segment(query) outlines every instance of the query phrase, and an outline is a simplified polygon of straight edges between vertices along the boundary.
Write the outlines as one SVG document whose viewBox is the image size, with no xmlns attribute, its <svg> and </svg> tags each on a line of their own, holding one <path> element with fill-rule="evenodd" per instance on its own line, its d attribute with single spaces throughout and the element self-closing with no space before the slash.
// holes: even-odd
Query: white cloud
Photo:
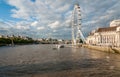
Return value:
<svg viewBox="0 0 120 77">
<path fill-rule="evenodd" d="M 61 13 L 69 10 L 70 6 L 69 4 L 66 4 L 60 7 L 55 11 L 57 11 Z"/>
<path fill-rule="evenodd" d="M 35 21 L 31 23 L 31 26 L 37 26 L 38 22 L 39 21 Z"/>
<path fill-rule="evenodd" d="M 37 27 L 37 30 L 44 30 L 46 28 L 44 27 Z"/>
<path fill-rule="evenodd" d="M 72 19 L 69 19 L 65 21 L 66 24 L 70 24 L 71 20 Z"/>
<path fill-rule="evenodd" d="M 56 21 L 48 25 L 50 28 L 54 29 L 59 27 L 60 26 L 60 22 L 58 21 Z"/>
<path fill-rule="evenodd" d="M 57 32 L 57 30 L 53 30 L 53 32 Z"/>
<path fill-rule="evenodd" d="M 27 26 L 28 27 L 24 26 L 18 25 L 17 24 L 16 29 L 24 30 L 22 29 L 26 30 L 30 28 Z"/>
<path fill-rule="evenodd" d="M 14 24 L 16 24 L 15 28 L 22 29 L 28 29 L 36 31 L 39 30 L 43 30 L 45 28 L 47 28 L 44 30 L 50 31 L 56 30 L 62 28 L 70 28 L 71 15 L 72 13 L 73 8 L 73 4 L 75 4 L 76 3 L 76 0 L 41 0 L 35 0 L 35 2 L 33 2 L 30 0 L 7 0 L 7 3 L 10 5 L 16 7 L 11 10 L 12 14 L 10 15 L 14 18 L 22 19 L 21 20 L 21 21 Z M 95 0 L 93 3 L 93 0 L 77 0 L 78 3 L 80 4 L 82 16 L 82 22 L 83 28 L 89 31 L 97 26 L 105 25 L 115 18 L 120 18 L 120 8 L 119 10 L 120 5 L 120 1 L 116 0 L 110 0 L 112 1 L 107 0 L 103 1 L 99 0 Z M 38 26 L 40 25 L 45 25 L 43 26 Z M 92 27 L 88 25 L 93 25 Z M 67 32 L 64 34 L 68 34 Z M 48 28 L 51 30 L 46 29 Z M 48 33 L 50 32 L 45 32 Z M 99 2 L 99 6 L 98 4 Z M 28 33 L 30 33 L 29 31 Z"/>
<path fill-rule="evenodd" d="M 17 22 L 15 23 L 13 28 L 15 29 L 24 30 L 30 29 L 30 22 L 22 21 Z"/>
</svg>

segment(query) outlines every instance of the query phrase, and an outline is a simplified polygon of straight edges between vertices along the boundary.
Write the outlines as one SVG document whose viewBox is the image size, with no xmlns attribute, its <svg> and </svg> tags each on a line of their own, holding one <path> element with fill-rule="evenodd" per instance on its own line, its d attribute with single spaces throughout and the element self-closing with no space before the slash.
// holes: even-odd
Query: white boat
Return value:
<svg viewBox="0 0 120 77">
<path fill-rule="evenodd" d="M 64 45 L 55 45 L 55 49 L 54 47 L 53 50 L 60 49 L 60 48 L 64 48 Z"/>
<path fill-rule="evenodd" d="M 56 45 L 56 48 L 64 48 L 64 45 Z"/>
</svg>

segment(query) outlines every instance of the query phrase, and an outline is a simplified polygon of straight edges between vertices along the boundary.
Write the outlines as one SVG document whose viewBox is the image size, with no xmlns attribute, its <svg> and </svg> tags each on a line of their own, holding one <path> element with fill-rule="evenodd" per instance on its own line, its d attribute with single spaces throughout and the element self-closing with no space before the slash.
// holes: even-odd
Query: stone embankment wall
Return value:
<svg viewBox="0 0 120 77">
<path fill-rule="evenodd" d="M 99 46 L 87 45 L 81 45 L 84 47 L 91 49 L 102 51 L 110 53 L 119 53 L 120 55 L 120 48 L 113 47 L 109 47 Z"/>
</svg>

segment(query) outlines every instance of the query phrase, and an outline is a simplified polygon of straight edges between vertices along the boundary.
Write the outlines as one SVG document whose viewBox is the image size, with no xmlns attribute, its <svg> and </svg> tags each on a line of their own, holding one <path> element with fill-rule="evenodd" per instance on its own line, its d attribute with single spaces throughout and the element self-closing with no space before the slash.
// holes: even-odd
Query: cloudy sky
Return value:
<svg viewBox="0 0 120 77">
<path fill-rule="evenodd" d="M 11 34 L 18 35 L 29 36 L 33 38 L 45 38 L 50 37 L 55 38 L 70 39 L 71 37 L 71 30 L 70 23 L 74 4 L 78 3 L 80 5 L 82 13 L 82 31 L 85 36 L 87 36 L 90 31 L 97 28 L 101 27 L 105 27 L 109 26 L 109 22 L 115 19 L 120 19 L 120 0 L 0 0 L 0 34 L 9 35 L 13 35 Z"/>
</svg>

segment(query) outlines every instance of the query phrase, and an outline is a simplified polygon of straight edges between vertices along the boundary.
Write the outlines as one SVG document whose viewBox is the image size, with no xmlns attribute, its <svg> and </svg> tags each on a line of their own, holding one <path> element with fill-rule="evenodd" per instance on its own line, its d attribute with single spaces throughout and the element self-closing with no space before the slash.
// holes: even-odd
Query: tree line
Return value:
<svg viewBox="0 0 120 77">
<path fill-rule="evenodd" d="M 1 39 L 0 37 L 0 45 L 7 45 L 12 44 L 12 42 L 15 44 L 33 44 L 38 42 L 36 41 L 31 38 L 27 37 L 26 39 L 18 37 L 10 37 L 6 38 L 2 37 Z"/>
</svg>

